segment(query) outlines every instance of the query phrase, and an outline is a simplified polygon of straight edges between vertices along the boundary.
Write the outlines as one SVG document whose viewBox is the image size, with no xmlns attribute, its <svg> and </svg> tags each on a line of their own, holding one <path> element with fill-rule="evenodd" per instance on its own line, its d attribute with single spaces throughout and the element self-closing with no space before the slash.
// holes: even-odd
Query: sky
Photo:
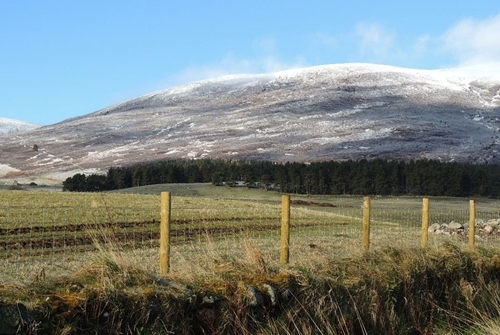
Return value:
<svg viewBox="0 0 500 335">
<path fill-rule="evenodd" d="M 194 81 L 238 73 L 263 73 L 317 65 L 362 62 L 422 69 L 450 68 L 483 64 L 500 67 L 500 0 L 435 0 L 405 1 L 397 0 L 359 1 L 314 0 L 302 1 L 254 0 L 250 1 L 218 0 L 175 1 L 171 0 L 2 0 L 0 4 L 0 117 L 48 125 L 73 117 L 84 115 L 145 94 Z"/>
</svg>

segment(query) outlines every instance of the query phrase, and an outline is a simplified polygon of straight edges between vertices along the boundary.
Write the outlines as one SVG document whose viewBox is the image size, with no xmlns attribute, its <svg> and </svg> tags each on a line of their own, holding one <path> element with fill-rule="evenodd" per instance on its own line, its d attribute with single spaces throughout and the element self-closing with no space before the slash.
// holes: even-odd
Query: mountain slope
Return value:
<svg viewBox="0 0 500 335">
<path fill-rule="evenodd" d="M 0 136 L 5 135 L 32 130 L 37 128 L 41 126 L 42 125 L 32 123 L 15 120 L 0 117 Z"/>
<path fill-rule="evenodd" d="M 21 136 L 10 136 L 0 144 L 0 164 L 7 164 L 30 175 L 62 171 L 87 171 L 158 159 L 215 157 L 239 159 L 263 159 L 284 162 L 372 158 L 405 159 L 425 158 L 469 162 L 500 162 L 499 150 L 500 100 L 500 77 L 481 78 L 455 71 L 428 71 L 367 64 L 341 64 L 313 67 L 263 75 L 230 76 L 198 82 L 149 94 L 93 113 L 34 130 Z M 41 148 L 37 153 L 31 150 L 35 143 Z"/>
</svg>

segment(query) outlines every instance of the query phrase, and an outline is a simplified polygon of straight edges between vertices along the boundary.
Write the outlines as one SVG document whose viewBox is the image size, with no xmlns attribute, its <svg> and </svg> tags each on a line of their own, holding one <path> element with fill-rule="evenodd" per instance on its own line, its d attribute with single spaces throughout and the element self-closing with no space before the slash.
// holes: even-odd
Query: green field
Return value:
<svg viewBox="0 0 500 335">
<path fill-rule="evenodd" d="M 281 212 L 281 194 L 257 189 L 218 187 L 208 184 L 171 184 L 147 186 L 107 193 L 89 193 L 0 191 L 0 260 L 4 269 L 0 281 L 26 278 L 43 268 L 53 274 L 69 271 L 92 261 L 98 247 L 117 249 L 149 270 L 158 272 L 159 223 L 160 215 L 160 193 L 168 190 L 172 195 L 172 224 L 171 229 L 172 257 L 172 271 L 181 271 L 187 267 L 202 263 L 208 253 L 240 258 L 250 244 L 257 247 L 271 264 L 279 264 Z M 361 254 L 362 214 L 363 197 L 359 196 L 320 196 L 292 195 L 290 262 L 299 265 L 321 260 L 322 256 L 348 257 Z M 371 203 L 371 248 L 398 246 L 418 247 L 420 243 L 422 199 L 413 197 L 373 197 Z M 430 223 L 468 222 L 468 199 L 446 198 L 431 199 Z M 480 198 L 477 202 L 477 219 L 499 218 L 499 201 Z M 465 245 L 466 236 L 436 236 L 430 235 L 429 246 L 436 246 L 449 239 Z M 497 245 L 497 238 L 491 237 L 479 243 Z"/>
</svg>

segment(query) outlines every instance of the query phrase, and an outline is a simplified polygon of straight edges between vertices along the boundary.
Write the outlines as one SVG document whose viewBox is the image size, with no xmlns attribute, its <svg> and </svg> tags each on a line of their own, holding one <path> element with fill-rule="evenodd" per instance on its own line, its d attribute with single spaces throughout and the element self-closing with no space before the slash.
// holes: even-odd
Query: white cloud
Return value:
<svg viewBox="0 0 500 335">
<path fill-rule="evenodd" d="M 303 59 L 299 57 L 291 61 L 284 61 L 278 57 L 273 55 L 267 55 L 250 60 L 250 59 L 239 58 L 230 52 L 218 63 L 202 66 L 192 66 L 173 76 L 169 80 L 171 85 L 177 85 L 195 81 L 219 77 L 224 75 L 237 74 L 262 73 L 270 73 L 295 68 L 304 67 L 308 66 L 307 62 Z"/>
<path fill-rule="evenodd" d="M 416 56 L 425 55 L 426 52 L 428 52 L 429 44 L 431 41 L 431 37 L 428 35 L 425 35 L 418 37 L 411 47 L 411 52 Z"/>
<path fill-rule="evenodd" d="M 215 64 L 199 66 L 191 66 L 185 69 L 181 72 L 171 77 L 170 80 L 175 85 L 196 81 L 206 79 L 213 78 L 236 73 L 249 73 L 256 72 L 252 61 L 237 58 L 232 53 L 228 53 L 221 61 Z"/>
<path fill-rule="evenodd" d="M 381 25 L 377 23 L 360 23 L 356 25 L 354 33 L 358 41 L 358 47 L 362 54 L 378 59 L 385 59 L 395 52 L 395 38 L 393 33 L 389 31 Z"/>
<path fill-rule="evenodd" d="M 422 66 L 435 68 L 439 63 L 451 65 L 450 54 L 461 67 L 485 63 L 493 63 L 500 64 L 500 14 L 483 20 L 468 19 L 459 22 L 442 34 L 422 34 L 418 36 L 401 36 L 397 31 L 377 22 L 360 22 L 348 31 L 331 34 L 325 33 L 318 33 L 310 35 L 310 39 L 315 47 L 319 49 L 323 55 L 330 54 L 333 61 L 342 62 L 362 62 L 381 63 L 405 66 Z M 253 73 L 266 73 L 308 66 L 308 62 L 305 58 L 297 57 L 285 60 L 279 56 L 279 41 L 271 37 L 265 37 L 254 40 L 252 46 L 256 56 L 250 57 L 240 57 L 229 51 L 219 62 L 206 65 L 194 65 L 169 78 L 169 85 L 175 85 L 232 74 Z"/>
<path fill-rule="evenodd" d="M 331 34 L 320 32 L 310 35 L 310 40 L 312 44 L 321 48 L 325 48 L 330 52 L 334 52 L 331 56 L 341 62 L 353 62 L 390 63 L 399 60 L 403 55 L 397 44 L 395 32 L 381 24 L 376 22 L 360 22 L 347 32 L 342 32 Z"/>
<path fill-rule="evenodd" d="M 274 38 L 266 37 L 267 38 L 262 38 L 258 40 L 254 41 L 253 46 L 260 51 L 267 53 L 272 53 L 275 51 L 276 45 L 276 41 Z"/>
<path fill-rule="evenodd" d="M 469 65 L 485 63 L 500 62 L 500 14 L 497 15 L 483 20 L 478 20 L 468 19 L 461 21 L 444 33 L 441 37 L 444 43 L 444 49 L 452 53 L 452 56 L 462 65 Z"/>
<path fill-rule="evenodd" d="M 257 65 L 263 70 L 259 72 L 269 73 L 281 71 L 296 68 L 300 68 L 307 67 L 308 65 L 307 61 L 300 57 L 295 58 L 293 61 L 289 62 L 284 61 L 280 59 L 276 56 L 267 56 L 262 58 L 257 61 Z"/>
</svg>

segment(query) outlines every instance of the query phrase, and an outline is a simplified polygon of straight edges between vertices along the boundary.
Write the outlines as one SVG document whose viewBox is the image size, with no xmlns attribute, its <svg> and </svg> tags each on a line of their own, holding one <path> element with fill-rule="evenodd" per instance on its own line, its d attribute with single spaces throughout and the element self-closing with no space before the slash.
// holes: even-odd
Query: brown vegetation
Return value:
<svg viewBox="0 0 500 335">
<path fill-rule="evenodd" d="M 92 265 L 64 278 L 41 278 L 29 286 L 14 289 L 10 286 L 0 286 L 0 295 L 3 301 L 27 301 L 33 307 L 29 309 L 31 323 L 24 324 L 23 333 L 43 334 L 250 334 L 436 334 L 445 329 L 455 334 L 469 333 L 480 327 L 480 321 L 494 317 L 499 311 L 500 267 L 500 255 L 497 251 L 482 249 L 472 253 L 463 251 L 451 244 L 433 250 L 403 249 L 392 248 L 366 253 L 362 257 L 342 260 L 322 259 L 303 268 L 272 267 L 254 245 L 248 244 L 242 259 L 230 259 L 213 254 L 207 255 L 206 266 L 211 272 L 192 273 L 187 277 L 178 274 L 162 277 L 149 273 L 123 259 L 117 251 L 103 251 Z"/>
</svg>

